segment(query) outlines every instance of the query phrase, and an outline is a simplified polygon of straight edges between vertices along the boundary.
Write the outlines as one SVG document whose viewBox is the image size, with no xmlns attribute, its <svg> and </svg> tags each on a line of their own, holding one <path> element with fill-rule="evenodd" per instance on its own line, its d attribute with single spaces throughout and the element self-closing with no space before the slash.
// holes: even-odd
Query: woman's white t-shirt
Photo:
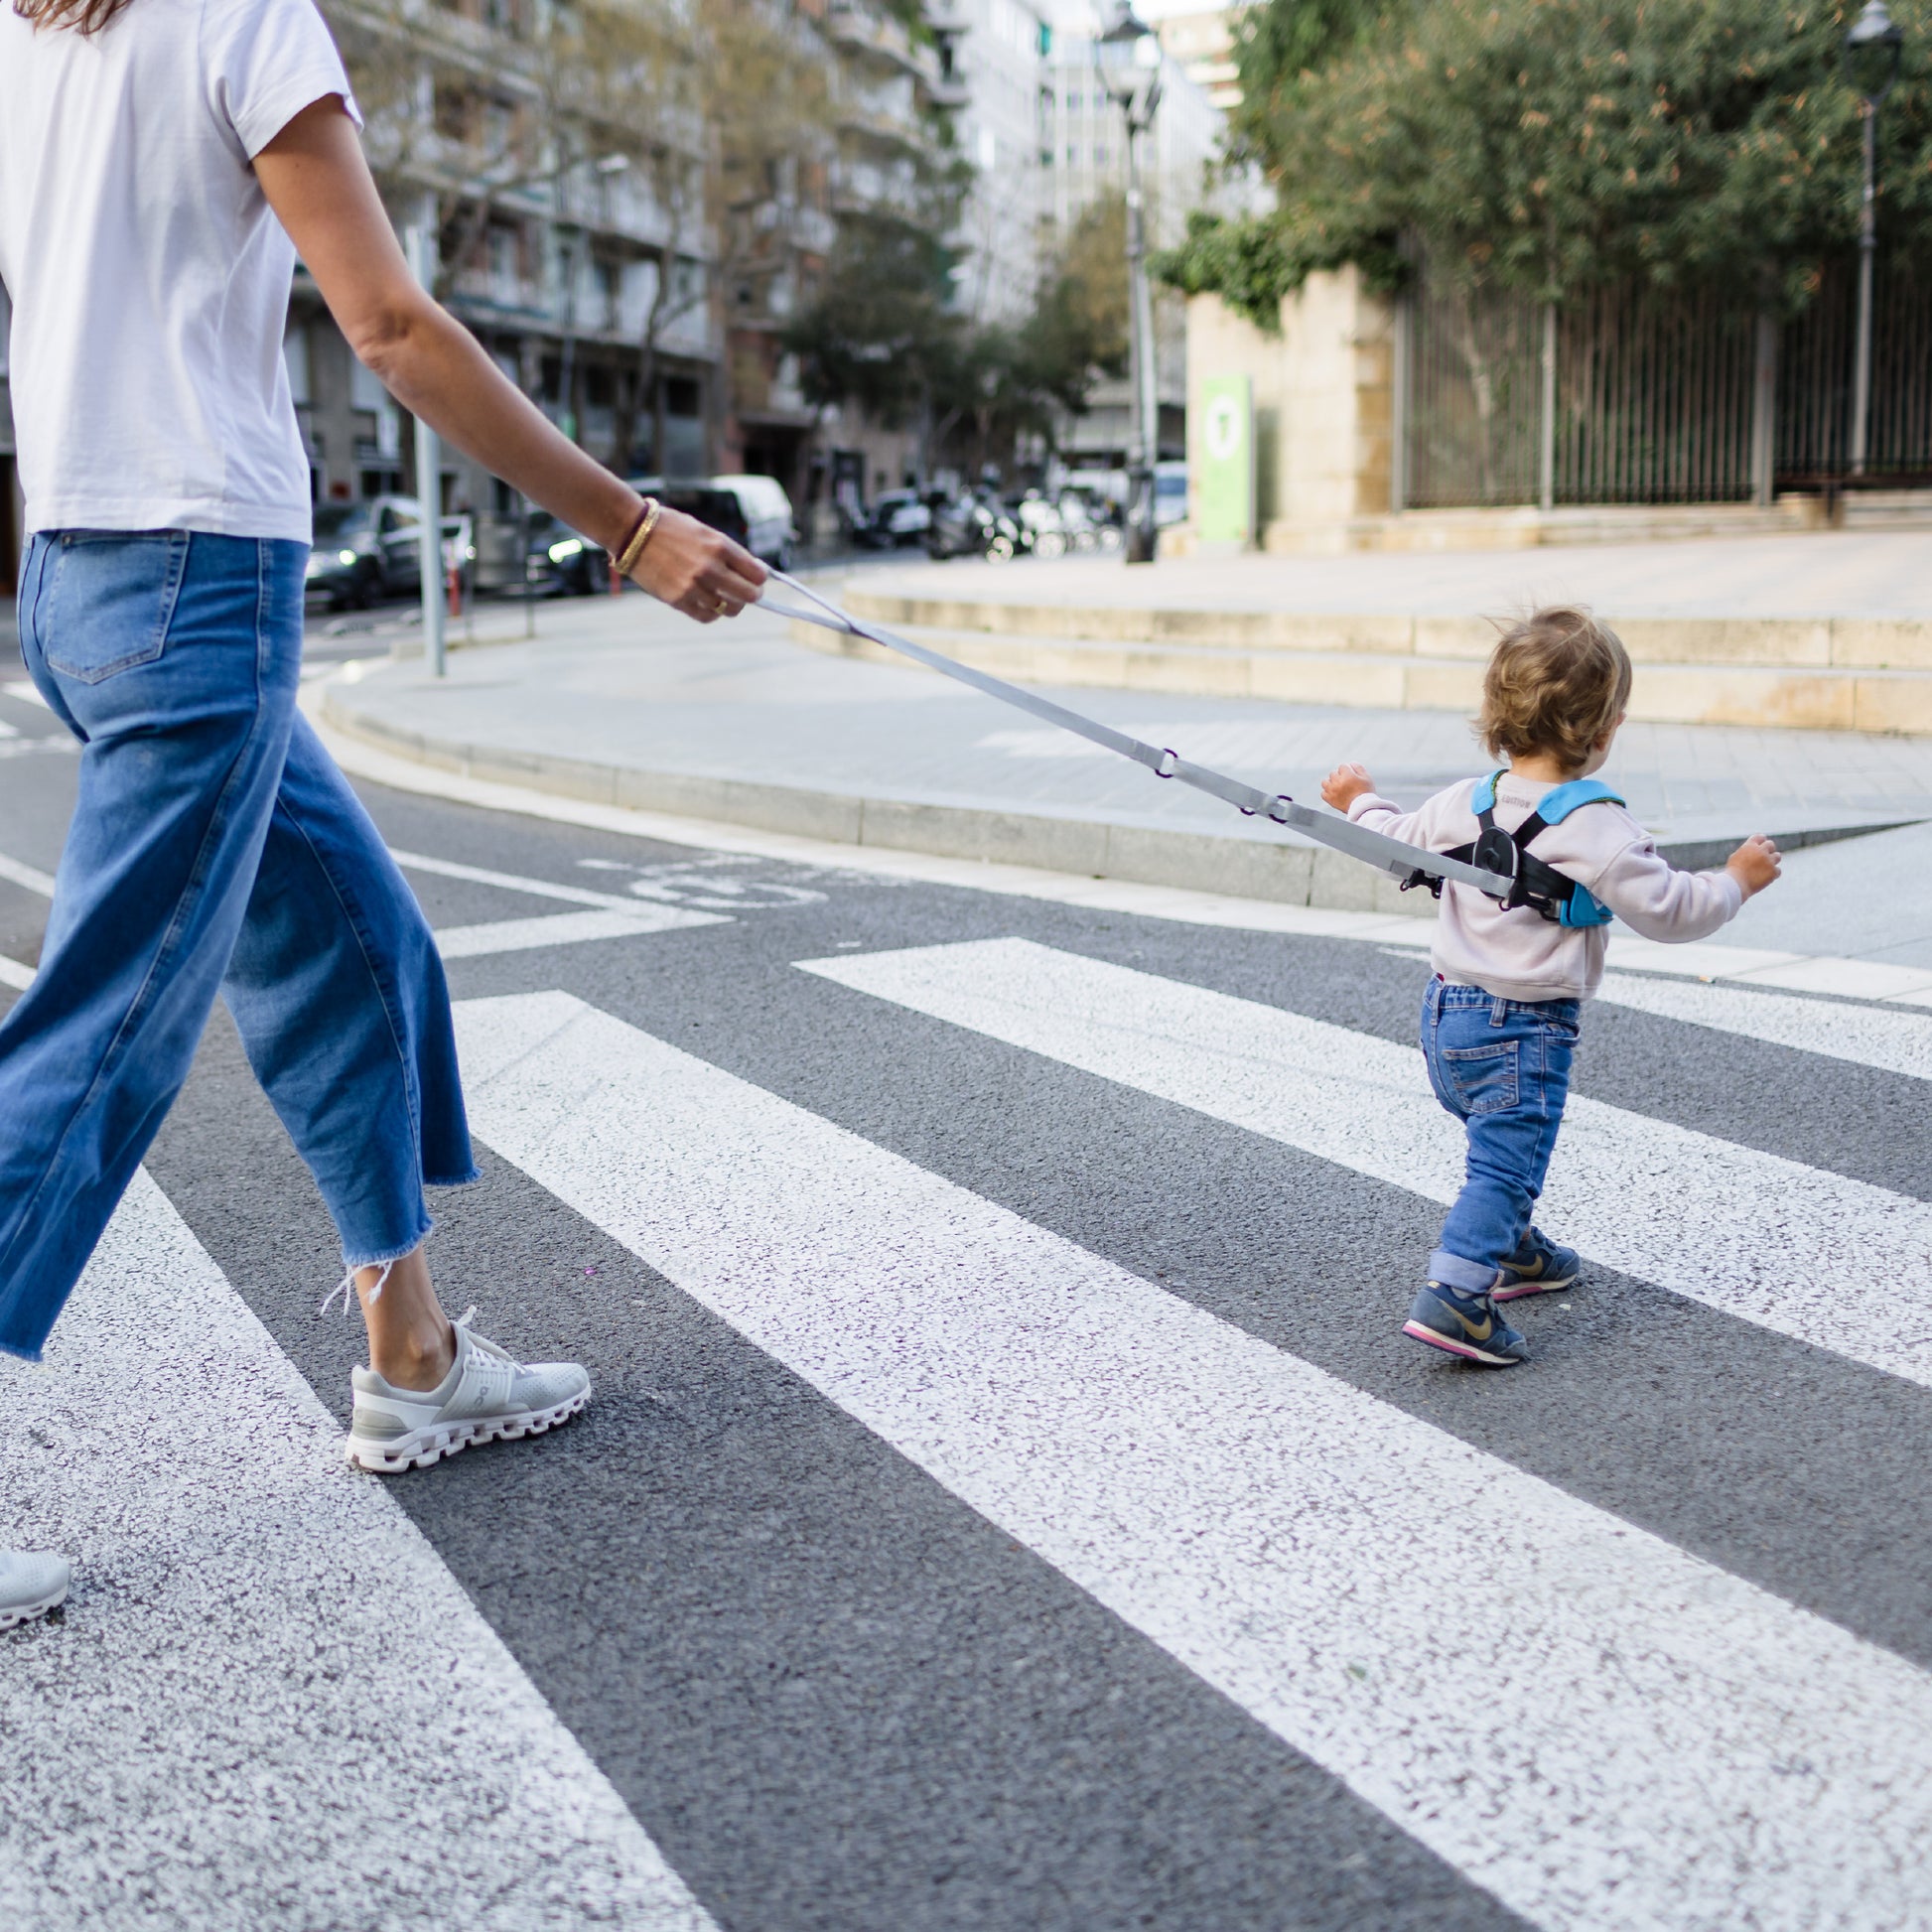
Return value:
<svg viewBox="0 0 1932 1932">
<path fill-rule="evenodd" d="M 0 274 L 12 299 L 11 391 L 28 528 L 186 529 L 310 541 L 310 472 L 291 399 L 282 349 L 295 252 L 260 191 L 251 160 L 304 106 L 336 94 L 355 113 L 341 58 L 312 0 L 135 0 L 100 34 L 34 28 L 0 0 Z"/>
</svg>

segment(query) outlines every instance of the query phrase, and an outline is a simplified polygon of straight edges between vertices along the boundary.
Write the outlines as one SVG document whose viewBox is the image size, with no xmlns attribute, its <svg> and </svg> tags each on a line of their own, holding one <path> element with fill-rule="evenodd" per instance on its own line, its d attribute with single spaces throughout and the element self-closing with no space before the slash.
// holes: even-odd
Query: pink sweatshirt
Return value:
<svg viewBox="0 0 1932 1932">
<path fill-rule="evenodd" d="M 1579 882 L 1642 937 L 1671 943 L 1703 939 L 1734 917 L 1743 902 L 1741 889 L 1726 871 L 1691 874 L 1672 868 L 1627 809 L 1605 800 L 1582 806 L 1535 839 L 1534 856 Z M 1589 997 L 1601 981 L 1608 926 L 1570 928 L 1546 920 L 1530 906 L 1505 910 L 1470 886 L 1449 883 L 1444 888 L 1432 957 L 1437 971 L 1450 983 L 1476 986 L 1499 997 L 1530 1002 Z M 1356 799 L 1348 816 L 1387 836 L 1442 853 L 1472 842 L 1480 830 L 1469 800 L 1477 780 L 1471 777 L 1433 796 L 1411 814 L 1371 792 Z M 1495 823 L 1512 832 L 1554 785 L 1505 774 L 1498 780 Z"/>
</svg>

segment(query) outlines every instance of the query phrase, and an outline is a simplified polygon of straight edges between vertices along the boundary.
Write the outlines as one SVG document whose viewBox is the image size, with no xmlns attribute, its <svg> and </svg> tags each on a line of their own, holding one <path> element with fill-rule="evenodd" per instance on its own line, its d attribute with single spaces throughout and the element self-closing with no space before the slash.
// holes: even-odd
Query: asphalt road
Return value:
<svg viewBox="0 0 1932 1932">
<path fill-rule="evenodd" d="M 128 1211 L 39 1372 L 0 1364 L 0 1537 L 59 1542 L 78 1569 L 66 1618 L 0 1638 L 0 1916 L 21 1927 L 724 1926 L 731 1932 L 1283 1932 L 1283 1928 L 1925 1924 L 1932 1790 L 1932 1342 L 1923 1298 L 1932 1205 L 1920 1073 L 1932 1015 L 1892 1013 L 1860 1058 L 1831 1043 L 1866 1008 L 1816 1000 L 1818 1051 L 1750 1037 L 1719 988 L 1684 988 L 1689 1020 L 1605 1002 L 1587 1014 L 1567 1194 L 1592 1264 L 1577 1292 L 1517 1305 L 1534 1363 L 1490 1376 L 1433 1357 L 1397 1332 L 1450 1186 L 1407 1055 L 1424 967 L 1403 949 L 1230 930 L 667 845 L 362 788 L 389 843 L 449 869 L 410 872 L 432 923 L 470 935 L 452 962 L 484 1178 L 438 1198 L 434 1262 L 448 1302 L 522 1355 L 587 1361 L 598 1397 L 570 1428 L 384 1482 L 340 1467 L 356 1329 L 315 1313 L 340 1265 L 318 1198 L 218 1016 Z M 34 707 L 0 696 L 0 857 L 53 870 L 77 768 Z M 585 894 L 716 916 L 557 944 L 528 922 L 583 913 Z M 46 899 L 0 876 L 0 955 L 34 963 Z"/>
</svg>

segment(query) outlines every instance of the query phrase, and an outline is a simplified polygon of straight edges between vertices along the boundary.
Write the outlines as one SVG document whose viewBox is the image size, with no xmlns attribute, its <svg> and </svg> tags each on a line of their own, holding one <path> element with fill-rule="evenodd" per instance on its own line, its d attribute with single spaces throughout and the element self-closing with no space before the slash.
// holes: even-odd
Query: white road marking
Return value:
<svg viewBox="0 0 1932 1932">
<path fill-rule="evenodd" d="M 1607 973 L 1598 997 L 1613 1004 L 1760 1040 L 1920 1078 L 1932 1079 L 1932 1017 L 1875 1006 L 1822 1006 L 1817 1000 L 1723 985 L 1635 977 Z"/>
<path fill-rule="evenodd" d="M 52 876 L 0 852 L 0 880 L 5 880 L 37 895 L 52 899 L 55 892 L 55 881 Z"/>
<path fill-rule="evenodd" d="M 1463 1176 L 1464 1132 L 1435 1101 L 1417 1049 L 1279 1010 L 1017 939 L 1003 939 L 798 963 L 837 982 L 1189 1108 L 1440 1202 L 1453 1200 Z M 1582 1096 L 1572 1096 L 1538 1221 L 1593 1259 L 1730 1314 L 1931 1387 L 1932 1342 L 1915 1284 L 1932 1278 L 1932 1205 Z"/>
<path fill-rule="evenodd" d="M 0 719 L 0 740 L 17 739 L 20 735 L 19 729 L 3 719 Z"/>
<path fill-rule="evenodd" d="M 501 1932 L 577 1932 L 591 1921 L 667 1932 L 712 1932 L 712 1923 L 378 1478 L 355 1476 L 342 1462 L 341 1431 L 154 1183 L 139 1173 L 36 1373 L 6 1363 L 4 1454 L 7 1541 L 67 1550 L 76 1567 L 66 1622 L 9 1638 L 0 1725 L 0 1923 L 50 1932 L 143 1922 L 234 1932 L 282 1926 L 472 1925 Z"/>
<path fill-rule="evenodd" d="M 591 910 L 439 929 L 434 937 L 445 960 L 618 938 L 627 938 L 694 923 L 682 917 L 664 918 L 662 907 L 637 900 L 634 911 L 627 905 L 609 910 Z"/>
<path fill-rule="evenodd" d="M 36 969 L 5 955 L 0 955 L 0 984 L 22 991 L 28 990 L 37 976 Z"/>
<path fill-rule="evenodd" d="M 499 872 L 391 848 L 391 856 L 404 870 L 481 884 L 523 895 L 623 912 L 644 929 L 659 930 L 727 922 L 728 915 L 663 905 L 632 897 L 601 893 L 589 889 Z"/>
<path fill-rule="evenodd" d="M 43 695 L 31 680 L 21 679 L 0 684 L 0 689 L 7 697 L 45 709 L 51 709 Z"/>
<path fill-rule="evenodd" d="M 1523 1915 L 1562 1932 L 1751 1924 L 1766 1932 L 1911 1924 L 1923 1913 L 1924 1846 L 1932 1840 L 1932 1680 L 1900 1659 L 1357 1390 L 893 1154 L 558 992 L 463 1003 L 457 1015 L 475 1127 L 486 1143 L 1431 1847 Z"/>
</svg>

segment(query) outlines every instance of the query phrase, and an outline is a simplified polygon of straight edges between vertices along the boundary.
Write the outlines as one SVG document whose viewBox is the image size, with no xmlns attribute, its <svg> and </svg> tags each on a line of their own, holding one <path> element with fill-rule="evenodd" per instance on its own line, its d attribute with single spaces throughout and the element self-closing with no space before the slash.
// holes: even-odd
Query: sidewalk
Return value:
<svg viewBox="0 0 1932 1932">
<path fill-rule="evenodd" d="M 456 653 L 440 686 L 418 660 L 359 662 L 326 674 L 322 710 L 335 728 L 390 751 L 470 775 L 602 802 L 842 842 L 1011 863 L 1302 904 L 1414 911 L 1416 903 L 1371 870 L 1260 824 L 925 671 L 831 657 L 798 648 L 780 621 L 758 614 L 705 631 L 638 598 L 548 615 L 543 639 Z M 1768 830 L 1792 842 L 1932 817 L 1932 740 L 1641 723 L 1626 728 L 1608 774 L 1682 863 L 1711 864 L 1748 831 Z M 1385 790 L 1408 803 L 1482 765 L 1463 719 L 1452 714 L 1313 707 L 1085 690 L 1061 694 L 1074 706 L 1261 785 L 1312 799 L 1321 774 L 1344 757 L 1365 760 Z M 1739 942 L 1843 952 L 1855 919 L 1874 950 L 1914 942 L 1891 909 L 1878 916 L 1862 882 L 1828 922 L 1808 886 L 1804 934 L 1737 929 Z M 1863 882 L 1873 842 L 1796 856 L 1809 880 Z M 1932 963 L 1932 892 L 1920 892 L 1927 949 Z"/>
</svg>

